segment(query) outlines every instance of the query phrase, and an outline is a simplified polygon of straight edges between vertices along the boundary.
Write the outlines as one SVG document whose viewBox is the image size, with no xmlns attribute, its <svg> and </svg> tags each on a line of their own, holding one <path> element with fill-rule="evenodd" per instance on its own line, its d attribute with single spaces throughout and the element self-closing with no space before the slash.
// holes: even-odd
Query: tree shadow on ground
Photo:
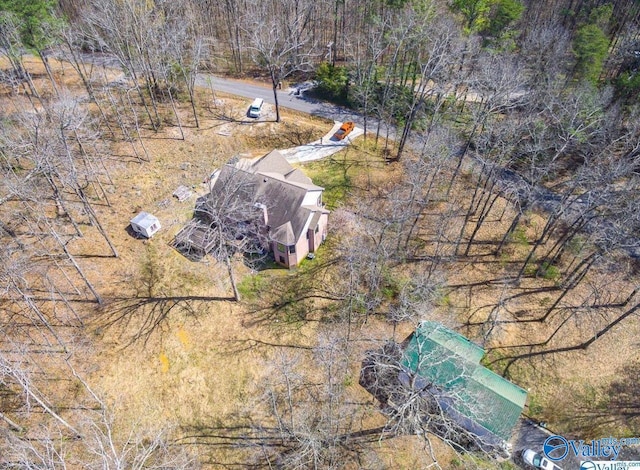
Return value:
<svg viewBox="0 0 640 470">
<path fill-rule="evenodd" d="M 346 299 L 326 286 L 326 270 L 335 263 L 335 259 L 323 262 L 316 258 L 311 263 L 297 269 L 294 275 L 275 276 L 265 272 L 246 279 L 241 287 L 243 291 L 243 299 L 248 307 L 248 314 L 247 319 L 243 321 L 243 325 L 249 327 L 259 325 L 266 325 L 271 328 L 284 327 L 292 327 L 306 322 L 332 320 L 336 313 L 337 306 Z"/>
<path fill-rule="evenodd" d="M 603 435 L 614 430 L 618 433 L 619 438 L 622 434 L 637 436 L 640 432 L 640 383 L 637 379 L 640 375 L 640 361 L 636 361 L 621 368 L 616 374 L 618 378 L 595 393 L 596 397 L 586 396 L 577 404 L 591 403 L 590 407 L 578 406 L 568 418 L 573 427 L 586 435 Z"/>
<path fill-rule="evenodd" d="M 156 333 L 163 333 L 168 327 L 168 321 L 171 313 L 183 312 L 197 318 L 209 302 L 234 301 L 234 297 L 204 296 L 173 296 L 165 297 L 140 296 L 128 298 L 116 298 L 108 299 L 103 307 L 98 324 L 98 329 L 116 328 L 122 337 L 126 338 L 125 348 L 141 340 L 145 346 L 151 337 Z"/>
<path fill-rule="evenodd" d="M 174 442 L 179 445 L 196 445 L 200 448 L 208 448 L 212 450 L 210 457 L 220 455 L 219 450 L 235 451 L 237 457 L 229 457 L 223 461 L 218 458 L 208 461 L 209 464 L 214 464 L 222 468 L 253 468 L 264 468 L 269 463 L 286 458 L 288 454 L 300 451 L 301 440 L 305 437 L 294 433 L 284 432 L 282 427 L 270 426 L 251 419 L 245 424 L 223 424 L 218 417 L 217 422 L 210 425 L 195 424 L 182 427 L 183 436 Z M 358 460 L 357 454 L 368 452 L 365 446 L 396 437 L 391 433 L 387 432 L 384 427 L 376 427 L 331 436 L 331 443 L 318 442 L 319 446 L 338 445 L 343 453 L 353 455 L 353 460 Z M 247 421 L 236 416 L 229 416 L 229 422 Z M 200 457 L 207 458 L 207 452 L 203 452 Z M 250 465 L 252 461 L 261 462 Z"/>
</svg>

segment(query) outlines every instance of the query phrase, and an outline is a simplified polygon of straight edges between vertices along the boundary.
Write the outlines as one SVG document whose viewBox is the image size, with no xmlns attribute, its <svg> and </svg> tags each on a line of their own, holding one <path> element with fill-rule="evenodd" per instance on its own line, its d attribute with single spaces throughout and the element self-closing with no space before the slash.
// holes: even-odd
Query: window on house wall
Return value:
<svg viewBox="0 0 640 470">
<path fill-rule="evenodd" d="M 277 250 L 282 253 L 286 252 L 285 251 L 285 246 L 283 244 L 279 243 L 277 243 Z"/>
<path fill-rule="evenodd" d="M 285 260 L 284 256 L 279 256 L 280 263 L 285 264 Z"/>
<path fill-rule="evenodd" d="M 315 228 L 314 232 L 317 234 L 319 232 L 319 228 L 318 224 Z"/>
<path fill-rule="evenodd" d="M 296 252 L 295 245 L 291 245 L 290 247 L 289 245 L 289 252 L 293 254 L 294 253 Z"/>
</svg>

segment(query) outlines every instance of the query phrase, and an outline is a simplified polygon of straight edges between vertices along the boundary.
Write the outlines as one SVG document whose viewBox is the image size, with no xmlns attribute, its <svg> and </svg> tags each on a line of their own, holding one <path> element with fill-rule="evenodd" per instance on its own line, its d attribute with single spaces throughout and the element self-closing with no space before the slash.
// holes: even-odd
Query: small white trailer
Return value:
<svg viewBox="0 0 640 470">
<path fill-rule="evenodd" d="M 149 213 L 143 211 L 130 220 L 131 228 L 137 233 L 147 238 L 151 238 L 161 227 L 160 223 L 157 217 Z"/>
</svg>

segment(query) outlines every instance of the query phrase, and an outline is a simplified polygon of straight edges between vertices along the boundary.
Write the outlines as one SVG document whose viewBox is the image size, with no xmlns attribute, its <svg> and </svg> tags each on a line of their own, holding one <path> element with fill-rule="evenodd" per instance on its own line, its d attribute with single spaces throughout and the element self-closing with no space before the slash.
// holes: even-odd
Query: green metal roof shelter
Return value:
<svg viewBox="0 0 640 470">
<path fill-rule="evenodd" d="M 491 440 L 499 439 L 503 441 L 509 441 L 513 429 L 525 405 L 527 395 L 526 391 L 483 366 L 479 363 L 484 355 L 484 350 L 463 336 L 435 322 L 423 321 L 410 338 L 401 360 L 401 365 L 409 372 L 423 378 L 429 383 L 435 385 L 442 393 L 441 405 L 449 415 L 470 431 L 481 437 Z"/>
</svg>

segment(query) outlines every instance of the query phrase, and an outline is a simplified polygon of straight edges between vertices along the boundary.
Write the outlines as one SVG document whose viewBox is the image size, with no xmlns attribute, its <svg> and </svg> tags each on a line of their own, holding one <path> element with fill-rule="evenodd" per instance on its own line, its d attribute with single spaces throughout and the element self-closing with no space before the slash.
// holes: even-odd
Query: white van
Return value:
<svg viewBox="0 0 640 470">
<path fill-rule="evenodd" d="M 263 106 L 264 100 L 260 98 L 256 98 L 251 105 L 248 112 L 249 117 L 256 118 L 260 117 L 261 111 Z"/>
</svg>

